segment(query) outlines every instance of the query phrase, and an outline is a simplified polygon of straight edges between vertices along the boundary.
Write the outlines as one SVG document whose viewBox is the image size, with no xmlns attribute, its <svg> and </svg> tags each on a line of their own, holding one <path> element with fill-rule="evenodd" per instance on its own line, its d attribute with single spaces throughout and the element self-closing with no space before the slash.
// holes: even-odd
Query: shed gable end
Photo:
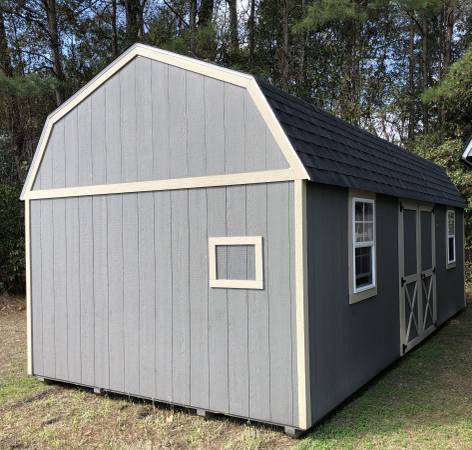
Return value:
<svg viewBox="0 0 472 450">
<path fill-rule="evenodd" d="M 257 171 L 284 169 L 290 167 L 246 88 L 138 55 L 53 125 L 32 190 L 56 189 L 70 187 L 206 176 Z"/>
</svg>

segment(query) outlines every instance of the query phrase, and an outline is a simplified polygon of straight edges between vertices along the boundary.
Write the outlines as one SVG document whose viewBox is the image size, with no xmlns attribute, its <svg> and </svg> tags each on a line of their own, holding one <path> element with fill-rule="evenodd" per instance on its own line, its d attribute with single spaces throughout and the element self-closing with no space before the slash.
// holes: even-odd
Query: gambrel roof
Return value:
<svg viewBox="0 0 472 450">
<path fill-rule="evenodd" d="M 288 137 L 308 172 L 312 181 L 327 184 L 365 190 L 405 198 L 460 207 L 465 207 L 465 201 L 442 168 L 406 150 L 342 120 L 304 101 L 286 93 L 266 83 L 259 81 L 260 86 Z"/>
<path fill-rule="evenodd" d="M 33 198 L 78 195 L 89 191 L 88 186 L 70 187 L 63 189 L 35 190 L 34 184 L 54 126 L 58 122 L 135 58 L 143 57 L 213 78 L 246 89 L 287 162 L 288 169 L 274 171 L 218 174 L 196 178 L 189 175 L 181 179 L 139 181 L 138 183 L 102 184 L 94 186 L 94 193 L 110 193 L 116 190 L 130 192 L 171 188 L 176 185 L 190 187 L 304 179 L 320 183 L 365 190 L 394 196 L 461 207 L 465 207 L 465 202 L 444 171 L 436 165 L 321 110 L 264 82 L 258 81 L 252 76 L 141 44 L 135 44 L 62 105 L 48 116 L 44 129 L 23 190 L 21 198 Z"/>
</svg>

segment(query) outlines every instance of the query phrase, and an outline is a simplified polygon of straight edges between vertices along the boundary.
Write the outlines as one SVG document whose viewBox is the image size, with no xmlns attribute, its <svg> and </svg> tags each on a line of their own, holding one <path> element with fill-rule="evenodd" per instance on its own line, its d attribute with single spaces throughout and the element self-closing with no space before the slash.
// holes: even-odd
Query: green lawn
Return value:
<svg viewBox="0 0 472 450">
<path fill-rule="evenodd" d="M 332 449 L 371 448 L 394 449 L 406 448 L 411 449 L 465 449 L 472 448 L 472 311 L 470 307 L 452 319 L 435 334 L 371 383 L 338 411 L 318 426 L 299 444 L 298 449 Z"/>
<path fill-rule="evenodd" d="M 22 300 L 10 301 L 5 308 L 0 298 L 0 341 L 3 347 L 0 356 L 0 449 L 15 448 L 120 448 L 145 449 L 156 448 L 239 449 L 290 448 L 294 446 L 299 449 L 389 448 L 396 449 L 472 448 L 472 308 L 458 315 L 429 339 L 384 373 L 303 439 L 297 442 L 286 437 L 280 429 L 219 417 L 209 420 L 204 420 L 183 409 L 160 406 L 119 396 L 97 396 L 86 390 L 57 384 L 47 385 L 25 376 L 25 316 Z"/>
</svg>

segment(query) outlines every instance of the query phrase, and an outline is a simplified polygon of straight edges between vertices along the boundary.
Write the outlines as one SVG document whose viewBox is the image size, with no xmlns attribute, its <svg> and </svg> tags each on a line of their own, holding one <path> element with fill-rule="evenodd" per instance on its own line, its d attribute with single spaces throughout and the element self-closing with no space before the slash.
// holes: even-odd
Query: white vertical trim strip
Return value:
<svg viewBox="0 0 472 450">
<path fill-rule="evenodd" d="M 26 307 L 27 329 L 27 371 L 28 375 L 33 375 L 32 358 L 32 322 L 31 318 L 32 314 L 31 295 L 31 268 L 30 245 L 30 201 L 25 199 L 25 256 L 26 278 Z"/>
<path fill-rule="evenodd" d="M 308 429 L 311 425 L 311 412 L 309 359 L 308 311 L 307 268 L 307 255 L 306 250 L 307 246 L 306 235 L 306 183 L 302 180 L 294 180 L 294 186 L 295 242 L 295 278 L 296 320 L 296 341 L 297 345 L 298 407 L 299 408 L 298 427 L 302 429 Z"/>
</svg>

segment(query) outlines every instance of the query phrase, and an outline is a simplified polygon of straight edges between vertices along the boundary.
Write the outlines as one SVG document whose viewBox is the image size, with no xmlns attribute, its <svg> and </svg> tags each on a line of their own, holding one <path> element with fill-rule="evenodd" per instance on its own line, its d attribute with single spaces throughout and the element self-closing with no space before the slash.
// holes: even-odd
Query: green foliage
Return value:
<svg viewBox="0 0 472 450">
<path fill-rule="evenodd" d="M 445 129 L 445 133 L 452 135 L 456 135 L 464 139 L 469 139 L 472 129 L 472 48 L 465 53 L 463 57 L 453 64 L 450 68 L 446 76 L 441 82 L 424 93 L 422 97 L 425 102 L 433 105 L 442 101 L 447 111 Z"/>
<path fill-rule="evenodd" d="M 8 291 L 23 285 L 22 281 L 24 266 L 24 239 L 23 216 L 23 206 L 19 199 L 20 192 L 18 188 L 4 184 L 0 184 L 0 287 L 0 291 Z"/>
</svg>

